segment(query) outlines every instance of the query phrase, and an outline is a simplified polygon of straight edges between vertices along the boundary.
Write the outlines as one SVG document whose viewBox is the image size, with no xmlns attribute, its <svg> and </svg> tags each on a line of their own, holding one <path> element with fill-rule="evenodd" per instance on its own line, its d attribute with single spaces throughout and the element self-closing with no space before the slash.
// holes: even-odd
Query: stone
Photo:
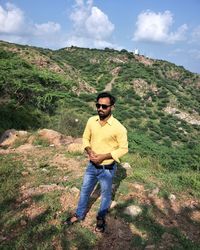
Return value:
<svg viewBox="0 0 200 250">
<path fill-rule="evenodd" d="M 156 249 L 155 245 L 147 245 L 145 248 L 145 250 L 154 249 Z"/>
<path fill-rule="evenodd" d="M 83 153 L 84 149 L 83 151 L 83 147 L 82 143 L 72 143 L 67 146 L 67 151 L 70 152 L 78 152 Z"/>
<path fill-rule="evenodd" d="M 122 163 L 122 167 L 128 170 L 132 169 L 129 163 L 125 162 L 126 163 Z"/>
<path fill-rule="evenodd" d="M 157 187 L 154 189 L 153 189 L 151 193 L 153 196 L 158 194 L 159 192 L 159 188 Z"/>
<path fill-rule="evenodd" d="M 133 205 L 126 207 L 124 211 L 124 213 L 131 216 L 132 217 L 138 216 L 142 211 L 142 210 L 139 206 Z"/>
<path fill-rule="evenodd" d="M 73 187 L 69 190 L 76 196 L 74 197 L 78 197 L 80 193 L 80 191 L 77 187 Z"/>
<path fill-rule="evenodd" d="M 110 209 L 112 209 L 117 206 L 117 202 L 116 201 L 112 201 L 111 206 L 110 204 Z"/>
<path fill-rule="evenodd" d="M 29 172 L 25 171 L 22 171 L 21 173 L 23 177 L 24 175 L 24 177 L 29 175 Z"/>
<path fill-rule="evenodd" d="M 54 144 L 56 146 L 61 146 L 61 141 L 62 137 L 61 133 L 58 132 L 50 129 L 40 129 L 42 130 L 38 130 L 38 135 L 49 142 L 50 144 Z"/>
<path fill-rule="evenodd" d="M 170 194 L 169 197 L 168 197 L 171 202 L 175 201 L 176 200 L 176 196 L 174 194 Z"/>
<path fill-rule="evenodd" d="M 21 227 L 22 226 L 26 226 L 27 224 L 27 222 L 26 221 L 22 219 L 20 222 Z"/>
<path fill-rule="evenodd" d="M 9 129 L 4 132 L 0 138 L 0 146 L 5 147 L 9 147 L 13 145 L 15 144 L 13 143 L 15 143 L 17 139 L 26 137 L 28 134 L 28 132 L 26 131 L 17 131 L 14 129 Z"/>
</svg>

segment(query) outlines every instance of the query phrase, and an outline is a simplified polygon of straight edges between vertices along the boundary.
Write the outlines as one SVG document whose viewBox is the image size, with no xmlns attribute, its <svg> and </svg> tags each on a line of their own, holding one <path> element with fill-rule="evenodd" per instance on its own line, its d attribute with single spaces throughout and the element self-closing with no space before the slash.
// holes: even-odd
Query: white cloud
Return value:
<svg viewBox="0 0 200 250">
<path fill-rule="evenodd" d="M 16 6 L 8 3 L 4 6 L 0 4 L 0 40 L 4 40 L 17 43 L 53 48 L 59 48 L 65 46 L 71 46 L 71 45 L 83 47 L 96 48 L 102 48 L 106 47 L 118 49 L 120 47 L 110 42 L 109 40 L 114 30 L 114 26 L 105 13 L 97 7 L 93 5 L 93 0 L 75 0 L 75 4 L 69 17 L 72 22 L 73 29 L 71 35 L 62 33 L 62 28 L 59 23 L 48 20 L 44 23 L 37 23 L 30 20 L 28 18 L 24 12 Z"/>
<path fill-rule="evenodd" d="M 41 36 L 41 35 L 43 36 L 47 34 L 53 34 L 59 31 L 60 31 L 61 27 L 60 28 L 60 24 L 52 22 L 46 22 L 48 23 L 39 24 L 35 24 L 34 27 L 35 34 Z"/>
<path fill-rule="evenodd" d="M 185 39 L 185 33 L 187 29 L 188 28 L 186 24 L 184 24 L 178 28 L 176 32 L 171 32 L 170 29 L 173 23 L 173 16 L 171 12 L 170 11 L 166 11 L 163 13 L 156 13 L 148 10 L 148 11 L 140 13 L 138 16 L 136 24 L 136 30 L 134 34 L 133 40 L 136 41 L 148 41 L 153 42 L 170 43 L 174 43 Z"/>
<path fill-rule="evenodd" d="M 76 4 L 70 16 L 71 19 L 73 24 L 74 30 L 73 36 L 76 37 L 81 37 L 80 41 L 93 39 L 94 41 L 97 40 L 104 42 L 106 42 L 104 40 L 109 38 L 114 30 L 114 24 L 112 24 L 107 15 L 101 11 L 98 7 L 94 6 L 93 5 L 93 1 L 91 0 L 86 1 L 82 0 L 76 0 Z"/>
<path fill-rule="evenodd" d="M 88 32 L 91 36 L 97 39 L 101 39 L 100 40 L 107 37 L 112 33 L 114 29 L 114 25 L 110 22 L 108 18 L 101 10 L 96 7 L 92 7 L 91 11 L 91 15 L 87 18 L 85 25 Z"/>
<path fill-rule="evenodd" d="M 0 39 L 12 42 L 25 44 L 26 43 L 34 45 L 49 47 L 47 46 L 50 45 L 57 48 L 56 44 L 59 44 L 59 40 L 57 34 L 60 32 L 61 28 L 59 24 L 54 22 L 48 21 L 49 22 L 39 24 L 28 21 L 23 11 L 14 5 L 7 2 L 4 9 L 0 4 Z"/>
<path fill-rule="evenodd" d="M 22 11 L 14 5 L 9 3 L 7 3 L 5 9 L 0 5 L 0 33 L 2 33 L 13 34 L 21 31 L 21 27 L 23 26 L 24 22 L 24 15 Z"/>
</svg>

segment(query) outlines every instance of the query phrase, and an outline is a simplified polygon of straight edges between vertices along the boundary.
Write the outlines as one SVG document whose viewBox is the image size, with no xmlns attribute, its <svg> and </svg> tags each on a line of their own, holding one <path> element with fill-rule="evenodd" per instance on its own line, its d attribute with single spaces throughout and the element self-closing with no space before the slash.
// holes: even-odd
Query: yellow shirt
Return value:
<svg viewBox="0 0 200 250">
<path fill-rule="evenodd" d="M 95 153 L 100 154 L 105 154 L 110 153 L 112 157 L 113 159 L 108 159 L 103 161 L 102 164 L 108 164 L 112 163 L 114 159 L 116 161 L 120 163 L 119 158 L 128 152 L 127 130 L 126 129 L 120 122 L 111 115 L 111 116 L 107 121 L 105 125 L 101 126 L 99 122 L 99 116 L 94 116 L 90 118 L 89 119 L 86 125 L 83 135 L 83 148 L 90 147 Z"/>
</svg>

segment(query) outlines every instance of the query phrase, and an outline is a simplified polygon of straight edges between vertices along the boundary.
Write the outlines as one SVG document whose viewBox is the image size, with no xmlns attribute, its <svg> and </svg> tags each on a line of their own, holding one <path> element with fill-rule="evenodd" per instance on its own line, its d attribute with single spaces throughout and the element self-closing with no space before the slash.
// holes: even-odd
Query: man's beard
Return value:
<svg viewBox="0 0 200 250">
<path fill-rule="evenodd" d="M 105 119 L 111 115 L 111 112 L 110 112 L 106 114 L 101 111 L 98 111 L 98 114 L 100 118 L 100 120 L 104 120 Z M 102 112 L 102 113 L 101 114 L 101 112 Z"/>
</svg>

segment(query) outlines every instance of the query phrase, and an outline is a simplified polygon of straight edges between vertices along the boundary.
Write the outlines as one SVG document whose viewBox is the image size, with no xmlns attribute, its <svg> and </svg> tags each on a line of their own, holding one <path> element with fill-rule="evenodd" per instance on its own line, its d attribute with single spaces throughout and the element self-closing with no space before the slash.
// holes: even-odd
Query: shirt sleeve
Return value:
<svg viewBox="0 0 200 250">
<path fill-rule="evenodd" d="M 90 143 L 91 133 L 90 128 L 90 124 L 89 119 L 88 121 L 85 128 L 83 135 L 83 149 L 85 149 L 87 147 L 91 147 Z"/>
<path fill-rule="evenodd" d="M 119 145 L 117 149 L 111 152 L 111 155 L 114 160 L 118 162 L 120 162 L 119 158 L 126 154 L 128 151 L 128 145 L 127 134 L 127 130 L 123 127 L 124 128 L 120 130 L 118 134 L 117 132 L 117 139 L 118 145 Z"/>
</svg>

